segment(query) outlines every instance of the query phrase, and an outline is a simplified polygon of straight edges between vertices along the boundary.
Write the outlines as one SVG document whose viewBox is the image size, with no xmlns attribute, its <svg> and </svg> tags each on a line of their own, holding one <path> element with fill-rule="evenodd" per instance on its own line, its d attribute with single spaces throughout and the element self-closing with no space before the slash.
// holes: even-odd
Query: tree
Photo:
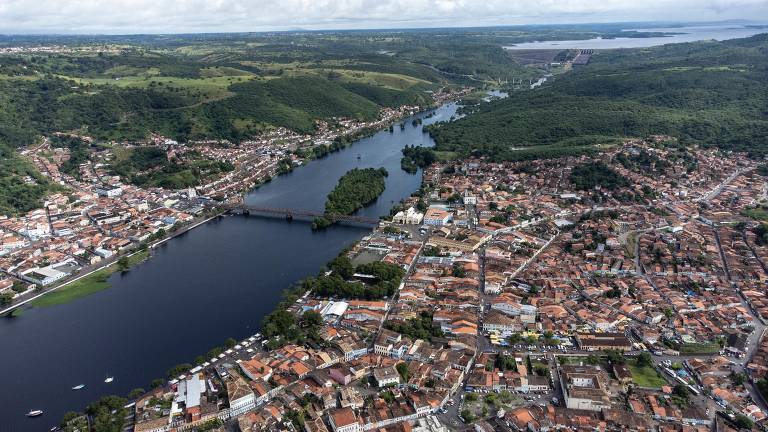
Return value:
<svg viewBox="0 0 768 432">
<path fill-rule="evenodd" d="M 464 267 L 464 266 L 459 263 L 454 263 L 452 267 L 452 276 L 460 278 L 464 278 L 466 275 L 466 271 Z"/>
<path fill-rule="evenodd" d="M 754 424 L 754 423 L 750 418 L 743 414 L 739 413 L 740 414 L 736 414 L 734 421 L 735 425 L 741 429 L 747 429 L 751 430 L 753 428 Z"/>
<path fill-rule="evenodd" d="M 322 326 L 323 321 L 322 315 L 318 312 L 314 310 L 307 310 L 302 316 L 302 321 L 305 326 L 312 328 L 316 328 Z"/>
<path fill-rule="evenodd" d="M 2 293 L 4 294 L 0 294 L 0 306 L 5 306 L 11 304 L 13 297 L 13 295 L 9 293 Z"/>
<path fill-rule="evenodd" d="M 689 392 L 686 386 L 682 384 L 677 384 L 673 389 L 673 394 L 683 399 L 688 399 L 689 397 Z"/>
<path fill-rule="evenodd" d="M 128 271 L 130 267 L 130 263 L 127 257 L 123 255 L 117 262 L 118 270 L 122 272 L 124 272 Z"/>
<path fill-rule="evenodd" d="M 230 337 L 225 340 L 224 345 L 227 349 L 231 349 L 237 345 L 237 341 L 233 338 Z"/>
<path fill-rule="evenodd" d="M 167 376 L 170 380 L 177 376 L 184 374 L 189 370 L 192 369 L 193 365 L 186 363 L 182 363 L 170 368 L 167 372 Z"/>
<path fill-rule="evenodd" d="M 466 423 L 470 423 L 474 421 L 475 417 L 468 409 L 464 409 L 461 411 L 461 415 Z"/>
<path fill-rule="evenodd" d="M 512 333 L 507 339 L 507 340 L 510 345 L 516 345 L 518 344 L 522 341 L 522 337 L 520 333 Z"/>
<path fill-rule="evenodd" d="M 91 425 L 93 430 L 101 432 L 121 432 L 124 426 L 126 414 L 126 410 L 124 407 L 127 403 L 126 399 L 113 395 L 111 396 L 106 396 L 91 404 L 86 409 L 86 413 L 90 416 L 92 421 Z"/>
<path fill-rule="evenodd" d="M 407 363 L 403 362 L 396 364 L 396 369 L 400 375 L 404 383 L 408 383 L 410 376 L 410 374 Z"/>
<path fill-rule="evenodd" d="M 380 393 L 379 396 L 388 403 L 392 403 L 395 399 L 395 395 L 394 394 L 391 390 L 387 390 L 387 391 Z"/>
<path fill-rule="evenodd" d="M 643 367 L 647 366 L 651 366 L 653 365 L 653 361 L 651 355 L 647 352 L 643 352 L 638 355 L 637 360 L 637 362 L 636 360 L 638 366 Z"/>
<path fill-rule="evenodd" d="M 730 378 L 734 385 L 738 386 L 742 386 L 746 381 L 747 377 L 745 374 L 732 372 L 730 376 Z"/>
<path fill-rule="evenodd" d="M 142 388 L 134 388 L 129 394 L 129 398 L 133 400 L 137 399 L 143 395 L 143 394 L 147 392 Z"/>
<path fill-rule="evenodd" d="M 607 355 L 608 361 L 612 364 L 623 364 L 627 361 L 626 360 L 622 352 L 618 350 L 606 350 L 605 353 L 606 357 Z"/>
<path fill-rule="evenodd" d="M 335 273 L 339 275 L 342 279 L 350 279 L 354 273 L 354 267 L 352 264 L 350 258 L 343 254 L 336 257 L 329 265 L 330 270 Z"/>
</svg>

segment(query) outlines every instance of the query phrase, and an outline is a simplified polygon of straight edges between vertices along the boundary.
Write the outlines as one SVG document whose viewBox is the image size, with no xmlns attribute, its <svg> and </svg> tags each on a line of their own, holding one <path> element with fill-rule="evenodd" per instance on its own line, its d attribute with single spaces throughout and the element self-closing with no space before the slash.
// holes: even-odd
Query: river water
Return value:
<svg viewBox="0 0 768 432">
<path fill-rule="evenodd" d="M 641 48 L 676 43 L 691 42 L 705 40 L 724 40 L 749 37 L 756 34 L 768 32 L 768 29 L 751 28 L 738 25 L 704 25 L 700 26 L 690 26 L 666 28 L 658 28 L 636 29 L 640 32 L 657 32 L 678 33 L 664 37 L 632 38 L 623 38 L 605 39 L 599 38 L 584 40 L 543 41 L 524 43 L 503 47 L 510 50 L 555 49 L 605 49 L 628 48 Z"/>
<path fill-rule="evenodd" d="M 166 243 L 155 251 L 153 257 L 124 275 L 113 274 L 111 288 L 63 305 L 28 309 L 20 317 L 0 319 L 0 431 L 45 431 L 59 422 L 64 412 L 83 409 L 88 403 L 108 394 L 125 395 L 135 387 L 147 388 L 152 380 L 164 376 L 167 369 L 179 363 L 189 362 L 231 336 L 239 340 L 255 333 L 263 316 L 270 312 L 280 300 L 282 291 L 296 281 L 316 273 L 345 247 L 371 231 L 368 227 L 334 226 L 325 231 L 313 232 L 307 222 L 255 217 L 232 216 L 210 222 Z M 356 167 L 385 167 L 389 172 L 385 191 L 374 204 L 360 211 L 360 215 L 377 217 L 388 214 L 390 207 L 419 188 L 422 173 L 408 174 L 400 169 L 401 149 L 406 145 L 433 146 L 432 139 L 407 117 L 403 131 L 396 124 L 392 133 L 385 130 L 276 179 L 249 194 L 246 199 L 248 204 L 322 211 L 327 194 L 346 171 Z M 456 112 L 456 105 L 452 103 L 439 107 L 431 118 L 425 118 L 428 113 L 416 114 L 426 124 L 450 119 Z M 44 409 L 45 415 L 29 420 L 24 414 L 32 409 Z M 71 387 L 83 383 L 87 387 L 75 392 Z M 106 376 L 116 377 L 110 385 L 103 382 Z"/>
</svg>

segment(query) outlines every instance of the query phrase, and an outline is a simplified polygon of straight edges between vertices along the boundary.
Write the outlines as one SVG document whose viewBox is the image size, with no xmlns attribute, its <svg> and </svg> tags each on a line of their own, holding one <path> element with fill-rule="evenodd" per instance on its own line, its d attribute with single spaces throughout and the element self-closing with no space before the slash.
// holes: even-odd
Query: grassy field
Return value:
<svg viewBox="0 0 768 432">
<path fill-rule="evenodd" d="M 217 71 L 210 69 L 205 69 L 204 73 L 210 76 L 202 78 L 187 78 L 160 76 L 144 75 L 135 75 L 118 78 L 120 79 L 106 78 L 85 78 L 61 76 L 61 78 L 72 80 L 80 84 L 111 85 L 123 88 L 148 88 L 153 82 L 167 86 L 198 90 L 204 93 L 221 92 L 226 91 L 227 87 L 234 83 L 249 80 L 254 78 L 253 74 L 233 75 L 228 75 L 224 72 L 219 71 L 220 75 L 215 75 Z"/>
<path fill-rule="evenodd" d="M 109 266 L 65 286 L 55 291 L 30 302 L 31 305 L 37 307 L 44 307 L 67 303 L 76 299 L 87 296 L 110 287 L 109 278 L 112 274 L 118 271 L 118 267 L 116 263 Z M 131 267 L 146 259 L 149 255 L 149 251 L 141 251 L 136 253 L 128 258 Z"/>
<path fill-rule="evenodd" d="M 652 366 L 638 366 L 635 360 L 630 360 L 626 363 L 632 374 L 632 379 L 635 384 L 642 387 L 648 387 L 659 388 L 668 383 Z"/>
</svg>

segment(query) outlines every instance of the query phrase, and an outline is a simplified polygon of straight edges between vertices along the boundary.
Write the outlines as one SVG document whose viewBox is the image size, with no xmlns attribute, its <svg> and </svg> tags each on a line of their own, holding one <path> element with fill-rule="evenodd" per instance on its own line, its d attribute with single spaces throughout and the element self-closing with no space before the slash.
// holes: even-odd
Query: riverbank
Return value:
<svg viewBox="0 0 768 432">
<path fill-rule="evenodd" d="M 3 424 L 21 431 L 50 429 L 67 411 L 78 410 L 107 394 L 127 395 L 136 387 L 148 388 L 149 384 L 179 363 L 195 360 L 228 337 L 243 341 L 257 332 L 263 317 L 274 310 L 286 288 L 305 278 L 313 276 L 344 249 L 370 233 L 370 229 L 355 225 L 338 224 L 321 231 L 310 231 L 308 223 L 288 222 L 283 218 L 227 216 L 211 220 L 179 235 L 151 249 L 152 257 L 141 264 L 140 269 L 110 278 L 111 288 L 56 307 L 30 308 L 20 318 L 0 320 L 0 337 L 13 355 L 0 357 L 0 369 L 19 371 L 4 382 L 4 392 L 0 393 L 0 414 Z M 328 194 L 344 173 L 354 168 L 383 167 L 389 172 L 385 190 L 375 202 L 357 212 L 358 216 L 375 219 L 388 214 L 391 206 L 410 196 L 421 185 L 421 176 L 400 171 L 401 149 L 407 145 L 432 146 L 432 141 L 420 126 L 413 126 L 409 117 L 405 130 L 383 131 L 354 143 L 354 148 L 343 149 L 272 180 L 245 196 L 243 204 L 257 207 L 299 209 L 322 211 Z M 425 123 L 448 120 L 455 115 L 456 104 L 439 107 L 433 117 L 425 119 L 431 112 L 419 114 Z M 46 415 L 38 419 L 27 419 L 24 415 L 31 407 L 44 410 Z M 56 374 L 38 373 L 51 367 L 51 359 L 55 359 Z M 115 376 L 114 383 L 104 384 L 104 376 Z M 84 389 L 74 392 L 70 387 L 83 383 Z"/>
<path fill-rule="evenodd" d="M 49 291 L 46 295 L 34 300 L 28 304 L 33 307 L 44 307 L 68 303 L 74 300 L 97 292 L 110 287 L 110 284 L 108 280 L 111 275 L 119 271 L 124 272 L 130 271 L 131 268 L 149 258 L 149 251 L 144 249 L 125 256 L 126 260 L 125 268 L 122 268 L 120 261 L 115 262 L 107 266 L 64 284 L 54 291 Z"/>
</svg>

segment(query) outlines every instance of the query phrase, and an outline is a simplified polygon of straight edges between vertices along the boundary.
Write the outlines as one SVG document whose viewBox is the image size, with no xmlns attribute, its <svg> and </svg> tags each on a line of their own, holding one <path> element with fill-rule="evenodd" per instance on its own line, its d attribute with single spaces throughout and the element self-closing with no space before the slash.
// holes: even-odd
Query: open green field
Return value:
<svg viewBox="0 0 768 432">
<path fill-rule="evenodd" d="M 207 102 L 218 100 L 234 95 L 228 89 L 230 85 L 251 80 L 257 77 L 248 73 L 247 75 L 223 75 L 200 78 L 189 78 L 154 76 L 145 76 L 139 75 L 116 78 L 95 78 L 61 77 L 80 84 L 101 85 L 108 85 L 126 89 L 131 88 L 146 89 L 150 87 L 164 87 L 168 89 L 177 89 L 197 92 Z"/>
<path fill-rule="evenodd" d="M 87 296 L 110 287 L 109 278 L 112 274 L 118 271 L 118 265 L 115 263 L 107 267 L 69 284 L 55 291 L 45 295 L 29 303 L 35 307 L 45 307 L 68 303 L 79 298 Z M 149 255 L 149 251 L 139 251 L 128 258 L 130 268 L 146 259 Z"/>
<path fill-rule="evenodd" d="M 659 388 L 669 383 L 651 366 L 638 366 L 636 360 L 628 360 L 627 364 L 632 374 L 633 383 L 642 387 L 648 387 Z"/>
</svg>

